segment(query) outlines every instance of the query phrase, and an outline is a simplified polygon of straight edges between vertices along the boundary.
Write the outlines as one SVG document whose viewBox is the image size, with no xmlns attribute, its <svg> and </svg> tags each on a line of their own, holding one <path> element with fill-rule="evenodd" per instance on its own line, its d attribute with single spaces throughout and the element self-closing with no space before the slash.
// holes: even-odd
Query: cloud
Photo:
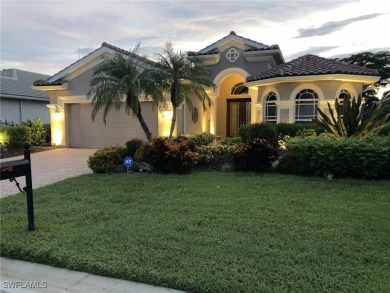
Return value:
<svg viewBox="0 0 390 293">
<path fill-rule="evenodd" d="M 334 49 L 339 48 L 339 46 L 319 46 L 317 47 L 310 47 L 309 49 L 292 54 L 288 55 L 285 57 L 286 61 L 288 61 L 307 54 L 319 55 L 319 54 L 327 52 Z"/>
<path fill-rule="evenodd" d="M 371 14 L 363 15 L 358 17 L 350 18 L 345 20 L 339 21 L 331 21 L 323 24 L 319 27 L 315 28 L 308 28 L 298 29 L 299 34 L 296 38 L 303 38 L 317 36 L 321 36 L 330 34 L 345 27 L 346 26 L 353 23 L 370 19 L 375 18 L 384 14 L 385 13 L 373 13 Z"/>
</svg>

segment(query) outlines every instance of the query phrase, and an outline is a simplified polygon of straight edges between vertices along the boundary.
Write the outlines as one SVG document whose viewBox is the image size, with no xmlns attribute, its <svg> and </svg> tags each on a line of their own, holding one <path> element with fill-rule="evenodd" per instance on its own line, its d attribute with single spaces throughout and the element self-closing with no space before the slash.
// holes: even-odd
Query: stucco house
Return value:
<svg viewBox="0 0 390 293">
<path fill-rule="evenodd" d="M 33 121 L 37 116 L 41 119 L 43 123 L 50 123 L 50 119 L 49 112 L 46 106 L 50 102 L 48 93 L 31 89 L 36 79 L 46 79 L 51 76 L 32 72 L 16 69 L 5 69 L 0 71 L 0 102 L 1 114 L 0 119 L 2 125 L 7 124 L 18 124 L 29 119 Z"/>
<path fill-rule="evenodd" d="M 373 84 L 380 79 L 378 71 L 308 54 L 286 63 L 278 45 L 269 46 L 243 37 L 233 32 L 199 51 L 190 53 L 199 57 L 210 68 L 216 88 L 207 90 L 213 105 L 204 112 L 200 104 L 194 104 L 195 108 L 192 113 L 184 104 L 178 110 L 178 116 L 175 134 L 210 132 L 220 137 L 237 136 L 239 127 L 245 124 L 266 121 L 270 123 L 286 122 L 291 123 L 310 123 L 312 118 L 317 115 L 317 106 L 327 112 L 327 102 L 333 105 L 335 97 L 346 95 L 355 97 L 361 93 L 365 85 Z M 91 102 L 85 98 L 95 66 L 118 53 L 126 53 L 126 51 L 104 42 L 101 47 L 46 80 L 36 81 L 34 89 L 50 92 L 50 112 L 53 142 L 57 145 L 71 147 L 101 147 L 110 145 L 123 144 L 131 138 L 146 138 L 137 121 L 127 116 L 124 111 L 110 112 L 106 126 L 99 116 L 94 122 L 90 119 L 92 107 Z M 163 110 L 153 109 L 151 102 L 144 100 L 142 106 L 146 121 L 154 136 L 165 136 L 169 133 L 170 119 L 170 108 Z"/>
</svg>

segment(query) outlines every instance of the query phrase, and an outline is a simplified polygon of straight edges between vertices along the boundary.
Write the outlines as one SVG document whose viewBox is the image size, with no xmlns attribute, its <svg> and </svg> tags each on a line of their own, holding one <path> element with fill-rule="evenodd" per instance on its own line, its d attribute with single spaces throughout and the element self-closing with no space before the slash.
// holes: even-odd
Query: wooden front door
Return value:
<svg viewBox="0 0 390 293">
<path fill-rule="evenodd" d="M 251 118 L 251 99 L 227 99 L 227 137 L 236 137 L 240 135 L 238 131 L 241 126 L 245 125 L 250 124 Z"/>
</svg>

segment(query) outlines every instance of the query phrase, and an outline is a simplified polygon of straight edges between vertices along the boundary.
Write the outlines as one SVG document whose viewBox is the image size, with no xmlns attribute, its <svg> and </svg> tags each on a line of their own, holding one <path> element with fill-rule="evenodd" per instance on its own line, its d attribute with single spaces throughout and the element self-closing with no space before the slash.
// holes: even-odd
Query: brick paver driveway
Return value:
<svg viewBox="0 0 390 293">
<path fill-rule="evenodd" d="M 43 186 L 72 177 L 92 172 L 88 167 L 86 162 L 89 156 L 95 152 L 95 149 L 60 148 L 53 150 L 40 152 L 31 154 L 32 174 L 32 185 L 33 189 Z M 14 182 L 10 183 L 7 179 L 0 182 L 1 188 L 1 197 L 3 197 L 14 194 L 19 192 Z M 20 184 L 21 188 L 25 186 L 25 177 L 18 177 L 17 180 Z M 11 158 L 3 159 L 1 161 L 5 161 L 19 159 L 23 158 L 23 156 Z"/>
</svg>

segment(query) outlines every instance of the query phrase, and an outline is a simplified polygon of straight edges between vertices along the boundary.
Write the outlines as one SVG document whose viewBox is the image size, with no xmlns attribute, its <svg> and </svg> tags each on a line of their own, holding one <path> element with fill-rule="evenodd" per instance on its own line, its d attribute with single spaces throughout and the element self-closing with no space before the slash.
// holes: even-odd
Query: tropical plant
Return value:
<svg viewBox="0 0 390 293">
<path fill-rule="evenodd" d="M 201 102 L 204 110 L 206 109 L 206 105 L 211 106 L 211 101 L 208 95 L 207 95 L 205 87 L 214 87 L 214 84 L 211 78 L 211 71 L 203 63 L 201 59 L 195 56 L 189 56 L 187 52 L 175 52 L 172 44 L 168 42 L 165 44 L 164 51 L 157 55 L 158 70 L 157 73 L 159 75 L 162 88 L 170 92 L 170 101 L 172 105 L 173 114 L 171 124 L 169 138 L 172 138 L 177 118 L 177 108 L 184 102 L 191 111 L 193 110 L 193 104 L 192 99 L 195 98 Z"/>
<path fill-rule="evenodd" d="M 94 121 L 99 110 L 103 109 L 103 120 L 106 124 L 106 117 L 108 113 L 113 107 L 118 111 L 123 104 L 123 98 L 125 98 L 125 110 L 128 115 L 134 115 L 138 120 L 149 142 L 152 138 L 152 134 L 149 129 L 143 117 L 140 100 L 141 95 L 147 99 L 151 97 L 155 105 L 163 100 L 162 90 L 158 87 L 151 69 L 153 65 L 150 61 L 137 55 L 139 45 L 137 45 L 133 51 L 127 54 L 116 54 L 113 58 L 108 59 L 98 66 L 94 72 L 90 83 L 91 87 L 87 94 L 87 99 L 92 98 L 92 102 L 93 108 L 91 117 Z"/>
<path fill-rule="evenodd" d="M 390 114 L 387 114 L 380 118 L 377 115 L 381 108 L 381 104 L 374 102 L 368 104 L 366 103 L 362 105 L 362 99 L 360 95 L 357 99 L 344 96 L 342 108 L 337 97 L 335 100 L 335 112 L 328 102 L 329 116 L 326 115 L 322 110 L 318 108 L 318 111 L 321 117 L 319 118 L 314 118 L 313 121 L 318 124 L 323 126 L 329 133 L 331 135 L 338 140 L 342 138 L 352 137 L 356 137 L 359 139 L 363 139 L 379 132 L 385 125 Z"/>
</svg>

